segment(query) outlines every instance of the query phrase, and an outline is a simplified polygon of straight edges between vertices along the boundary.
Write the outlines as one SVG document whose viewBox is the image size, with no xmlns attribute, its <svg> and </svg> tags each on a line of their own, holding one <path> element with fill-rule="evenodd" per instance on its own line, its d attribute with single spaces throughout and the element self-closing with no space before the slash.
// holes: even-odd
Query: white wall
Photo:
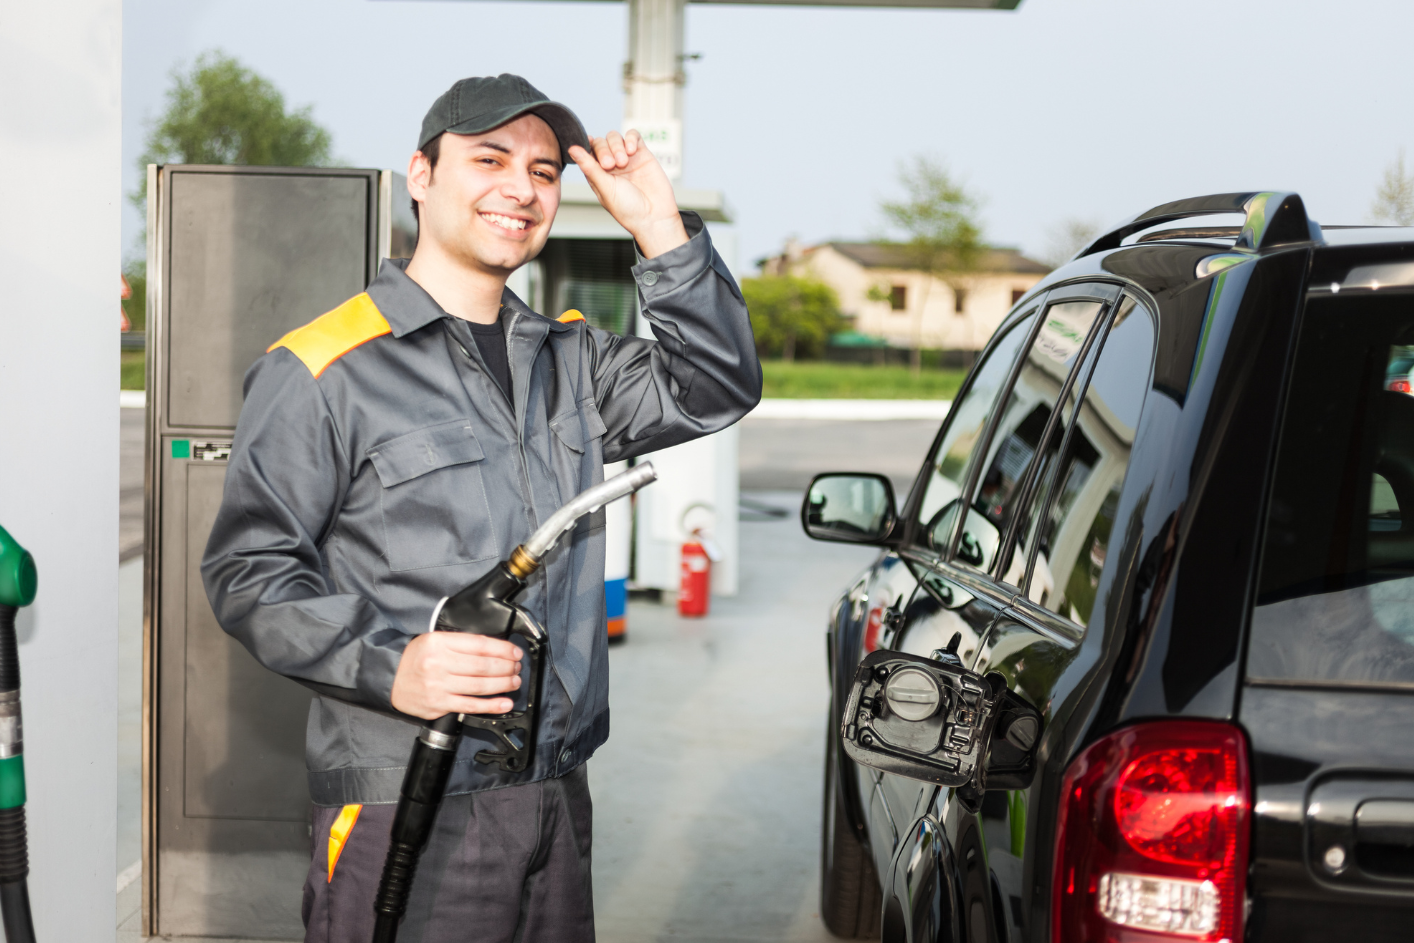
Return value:
<svg viewBox="0 0 1414 943">
<path fill-rule="evenodd" d="M 0 524 L 33 553 L 39 572 L 38 598 L 19 618 L 31 871 L 29 882 L 39 940 L 113 940 L 116 759 L 116 641 L 118 452 L 121 0 L 5 1 L 0 4 L 0 199 L 6 224 L 0 227 L 0 258 L 5 259 L 4 308 L 0 315 Z"/>
</svg>

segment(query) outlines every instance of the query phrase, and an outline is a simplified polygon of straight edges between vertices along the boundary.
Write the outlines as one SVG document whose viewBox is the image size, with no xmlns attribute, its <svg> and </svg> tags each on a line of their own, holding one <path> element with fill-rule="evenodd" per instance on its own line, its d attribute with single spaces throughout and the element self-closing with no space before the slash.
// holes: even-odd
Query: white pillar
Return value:
<svg viewBox="0 0 1414 943">
<path fill-rule="evenodd" d="M 682 122 L 683 112 L 685 0 L 628 0 L 629 36 L 629 58 L 624 68 L 625 115 L 624 130 L 637 129 L 662 164 L 670 179 L 679 180 L 682 170 Z"/>
<path fill-rule="evenodd" d="M 38 597 L 18 618 L 30 872 L 28 880 L 37 938 L 48 942 L 115 939 L 115 875 L 120 265 L 121 149 L 121 0 L 52 0 L 46 3 L 0 3 L 0 171 L 8 225 L 0 227 L 0 255 L 7 263 L 0 362 L 0 525 L 33 554 L 38 570 Z"/>
</svg>

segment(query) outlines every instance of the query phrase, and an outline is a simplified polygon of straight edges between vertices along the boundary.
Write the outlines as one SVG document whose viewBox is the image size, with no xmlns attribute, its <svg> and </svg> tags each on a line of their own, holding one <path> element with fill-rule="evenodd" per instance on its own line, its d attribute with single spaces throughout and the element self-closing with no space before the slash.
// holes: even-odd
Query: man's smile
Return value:
<svg viewBox="0 0 1414 943">
<path fill-rule="evenodd" d="M 530 221 L 524 218 L 513 217 L 493 212 L 480 212 L 479 216 L 494 226 L 511 231 L 524 231 L 528 226 Z"/>
</svg>

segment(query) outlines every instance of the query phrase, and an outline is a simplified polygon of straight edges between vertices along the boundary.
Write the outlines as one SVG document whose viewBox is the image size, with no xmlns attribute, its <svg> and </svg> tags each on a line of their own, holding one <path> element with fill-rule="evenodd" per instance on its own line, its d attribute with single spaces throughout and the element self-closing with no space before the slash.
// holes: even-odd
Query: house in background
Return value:
<svg viewBox="0 0 1414 943">
<path fill-rule="evenodd" d="M 817 279 L 835 288 L 843 314 L 851 319 L 853 332 L 885 340 L 891 347 L 935 349 L 969 352 L 980 351 L 1015 302 L 1052 270 L 1048 267 L 1011 249 L 987 249 L 974 273 L 948 279 L 928 276 L 911 266 L 907 246 L 864 242 L 830 242 L 808 247 L 789 241 L 781 254 L 761 261 L 763 275 L 792 275 Z"/>
</svg>

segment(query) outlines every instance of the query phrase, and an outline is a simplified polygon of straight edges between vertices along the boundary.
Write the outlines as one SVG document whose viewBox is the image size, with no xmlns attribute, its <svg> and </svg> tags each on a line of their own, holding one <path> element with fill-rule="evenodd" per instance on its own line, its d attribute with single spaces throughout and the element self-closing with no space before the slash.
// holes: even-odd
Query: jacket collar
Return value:
<svg viewBox="0 0 1414 943">
<path fill-rule="evenodd" d="M 391 328 L 394 337 L 400 338 L 448 315 L 417 282 L 406 275 L 408 259 L 383 259 L 377 277 L 368 285 L 367 292 Z M 523 317 L 502 320 L 508 331 L 513 321 L 533 325 L 543 324 L 553 332 L 569 331 L 573 327 L 545 317 L 533 311 L 507 287 L 503 292 L 502 304 Z"/>
</svg>

